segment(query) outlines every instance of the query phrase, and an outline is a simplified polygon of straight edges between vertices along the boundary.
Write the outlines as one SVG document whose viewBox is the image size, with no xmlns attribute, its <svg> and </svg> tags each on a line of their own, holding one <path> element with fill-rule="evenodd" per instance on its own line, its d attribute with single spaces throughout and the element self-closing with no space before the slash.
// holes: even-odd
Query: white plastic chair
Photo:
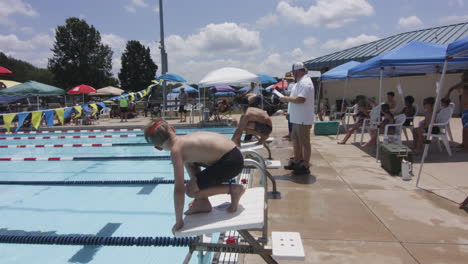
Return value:
<svg viewBox="0 0 468 264">
<path fill-rule="evenodd" d="M 450 107 L 446 107 L 448 108 L 441 109 L 439 113 L 436 115 L 435 122 L 433 125 L 434 128 L 436 126 L 440 128 L 440 133 L 438 134 L 431 134 L 436 141 L 440 152 L 441 150 L 442 152 L 442 148 L 440 142 L 441 139 L 450 157 L 452 154 L 449 143 L 448 136 L 447 134 L 450 120 L 453 113 L 454 108 Z M 428 133 L 423 134 L 426 136 L 427 134 Z"/>
<path fill-rule="evenodd" d="M 110 119 L 110 116 L 111 108 L 107 107 L 105 107 L 100 110 L 99 118 L 102 119 L 107 118 L 105 119 Z"/>
<path fill-rule="evenodd" d="M 413 117 L 406 117 L 406 120 L 412 120 L 411 125 L 407 126 L 402 126 L 403 130 L 403 132 L 407 141 L 409 141 L 409 138 L 406 130 L 409 129 L 412 131 L 414 130 L 414 117 L 418 115 L 419 111 L 419 108 L 417 104 L 413 104 L 413 106 L 415 109 L 415 113 Z"/>
<path fill-rule="evenodd" d="M 391 142 L 399 144 L 401 144 L 401 133 L 403 126 L 403 125 L 407 118 L 405 114 L 402 114 L 395 116 L 395 120 L 394 124 L 389 124 L 385 125 L 385 128 L 383 138 L 383 144 L 387 144 Z M 389 128 L 391 128 L 392 127 L 396 128 L 395 129 L 394 134 L 388 134 Z"/>
<path fill-rule="evenodd" d="M 346 130 L 347 130 L 349 123 L 350 125 L 350 120 L 353 120 L 353 117 L 357 115 L 358 113 L 358 105 L 356 104 L 354 105 L 346 108 L 345 116 L 343 121 L 344 121 L 343 125 L 345 129 Z"/>
<path fill-rule="evenodd" d="M 447 133 L 449 137 L 450 141 L 454 142 L 453 141 L 453 136 L 451 131 L 450 122 L 449 122 L 447 126 Z M 453 116 L 453 113 L 456 107 L 455 103 L 451 102 L 449 105 L 450 108 L 452 108 L 452 113 L 451 113 Z"/>
<path fill-rule="evenodd" d="M 361 129 L 361 135 L 360 144 L 363 145 L 364 133 L 368 132 L 372 130 L 378 129 L 378 125 L 379 125 L 381 120 L 380 111 L 381 105 L 380 105 L 373 107 L 370 113 L 370 118 L 364 119 L 363 123 L 360 129 Z"/>
</svg>

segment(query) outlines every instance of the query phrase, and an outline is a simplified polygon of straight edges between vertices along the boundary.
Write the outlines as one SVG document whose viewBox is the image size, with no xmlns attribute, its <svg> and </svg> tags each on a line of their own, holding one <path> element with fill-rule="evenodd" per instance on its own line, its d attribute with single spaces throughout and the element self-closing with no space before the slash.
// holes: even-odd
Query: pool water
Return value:
<svg viewBox="0 0 468 264">
<path fill-rule="evenodd" d="M 172 236 L 171 229 L 175 221 L 173 209 L 173 184 L 168 184 L 149 185 L 41 186 L 0 185 L 0 235 L 82 235 L 143 237 Z M 21 181 L 130 180 L 173 179 L 171 160 L 111 160 L 71 161 L 1 161 L 0 181 Z M 31 245 L 11 244 L 0 244 L 0 263 L 163 263 L 182 263 L 188 251 L 188 247 L 153 247 L 89 246 Z M 114 147 L 12 148 L 0 148 L 0 157 L 77 157 L 154 156 L 169 156 L 167 152 L 160 152 L 149 146 L 112 146 Z M 87 143 L 145 143 L 143 136 L 127 138 L 46 139 L 1 140 L 0 145 L 20 145 Z M 203 130 L 223 133 L 230 139 L 232 130 L 211 128 Z M 98 132 L 96 133 L 80 133 L 75 135 L 101 135 L 108 134 L 119 135 L 123 132 Z M 125 134 L 142 134 L 142 131 L 125 132 Z M 177 130 L 186 134 L 195 130 Z M 63 135 L 67 136 L 75 134 L 68 133 L 58 134 L 53 136 Z M 194 254 L 191 263 L 198 263 Z M 45 134 L 36 134 L 35 136 L 45 136 Z"/>
</svg>

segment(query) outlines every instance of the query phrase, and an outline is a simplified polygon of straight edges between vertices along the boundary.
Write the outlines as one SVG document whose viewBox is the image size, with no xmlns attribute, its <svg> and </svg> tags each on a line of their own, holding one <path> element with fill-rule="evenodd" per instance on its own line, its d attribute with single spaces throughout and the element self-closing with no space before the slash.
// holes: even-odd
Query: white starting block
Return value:
<svg viewBox="0 0 468 264">
<path fill-rule="evenodd" d="M 305 255 L 300 233 L 296 232 L 272 232 L 272 249 L 273 253 L 272 255 L 275 260 L 288 260 L 305 261 Z"/>
<path fill-rule="evenodd" d="M 264 145 L 260 145 L 256 144 L 259 142 L 247 142 L 249 143 L 245 143 L 241 144 L 241 146 L 240 150 L 243 151 L 253 151 L 261 149 L 266 146 Z M 266 168 L 269 169 L 277 169 L 282 167 L 281 162 L 280 160 L 270 160 L 266 159 L 265 162 Z M 273 141 L 274 139 L 273 137 L 269 137 L 266 142 L 269 143 Z M 269 156 L 271 156 L 271 152 L 267 145 L 267 149 L 269 153 Z"/>
<path fill-rule="evenodd" d="M 210 213 L 202 213 L 193 215 L 189 215 L 184 218 L 184 227 L 180 230 L 175 232 L 175 237 L 196 236 L 218 232 L 225 232 L 231 230 L 236 230 L 240 234 L 247 244 L 231 244 L 209 243 L 205 240 L 195 241 L 190 244 L 190 252 L 197 251 L 222 252 L 246 254 L 258 254 L 268 263 L 277 264 L 277 260 L 304 260 L 304 251 L 299 233 L 273 233 L 273 248 L 269 249 L 264 246 L 249 233 L 249 230 L 266 230 L 265 219 L 267 211 L 267 202 L 265 199 L 265 189 L 261 187 L 257 188 L 247 189 L 243 196 L 241 197 L 237 211 L 233 213 L 226 212 L 226 208 L 230 205 L 230 196 L 226 194 L 209 197 L 210 202 L 212 203 L 213 209 Z"/>
</svg>

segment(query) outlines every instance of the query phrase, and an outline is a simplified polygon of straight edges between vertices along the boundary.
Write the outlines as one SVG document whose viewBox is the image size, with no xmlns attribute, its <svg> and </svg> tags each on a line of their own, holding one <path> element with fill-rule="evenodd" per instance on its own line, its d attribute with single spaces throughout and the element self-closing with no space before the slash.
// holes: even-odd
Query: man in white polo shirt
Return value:
<svg viewBox="0 0 468 264">
<path fill-rule="evenodd" d="M 311 149 L 310 138 L 311 128 L 314 122 L 315 115 L 314 110 L 314 87 L 311 79 L 307 74 L 307 70 L 302 62 L 297 62 L 293 64 L 292 71 L 294 77 L 296 81 L 296 85 L 291 94 L 280 98 L 281 102 L 289 102 L 289 109 L 290 121 L 293 125 L 291 139 L 293 143 L 294 153 L 294 158 L 290 160 L 285 169 L 292 169 L 294 175 L 310 174 L 310 163 Z"/>
</svg>

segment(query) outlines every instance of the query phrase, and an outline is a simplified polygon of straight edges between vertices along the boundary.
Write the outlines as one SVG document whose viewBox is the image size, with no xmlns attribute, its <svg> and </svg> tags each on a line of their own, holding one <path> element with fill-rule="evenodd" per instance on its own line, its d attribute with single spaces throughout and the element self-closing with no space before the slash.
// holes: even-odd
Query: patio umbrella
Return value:
<svg viewBox="0 0 468 264">
<path fill-rule="evenodd" d="M 125 91 L 121 89 L 116 87 L 108 86 L 107 87 L 101 88 L 96 90 L 96 95 L 120 95 Z"/>
<path fill-rule="evenodd" d="M 70 90 L 66 93 L 70 95 L 77 94 L 82 94 L 83 103 L 84 105 L 84 94 L 92 93 L 96 93 L 96 89 L 88 85 L 82 84 L 77 86 L 76 86 L 70 89 Z"/>
<path fill-rule="evenodd" d="M 0 82 L 2 82 L 6 87 L 7 88 L 13 87 L 13 86 L 21 84 L 22 83 L 14 81 L 8 80 L 0 80 Z"/>
<path fill-rule="evenodd" d="M 233 92 L 236 90 L 230 86 L 226 85 L 217 85 L 219 86 L 215 86 L 210 89 L 215 90 L 217 91 L 215 92 Z"/>
<path fill-rule="evenodd" d="M 186 82 L 186 81 L 182 76 L 175 74 L 165 74 L 156 78 L 156 80 L 172 81 L 175 82 Z"/>
<path fill-rule="evenodd" d="M 195 93 L 199 93 L 199 90 L 198 90 L 191 86 L 185 84 L 181 86 L 176 88 L 172 89 L 171 93 L 179 93 L 181 88 L 184 88 L 185 92 L 187 92 L 189 94 Z"/>
<path fill-rule="evenodd" d="M 0 75 L 12 75 L 12 72 L 6 68 L 5 67 L 1 67 L 0 65 Z"/>
<path fill-rule="evenodd" d="M 287 81 L 285 80 L 280 80 L 282 81 L 278 82 L 272 86 L 271 90 L 276 89 L 276 90 L 280 90 L 288 88 L 288 84 L 289 85 Z"/>
<path fill-rule="evenodd" d="M 261 85 L 262 84 L 276 83 L 277 81 L 276 79 L 268 75 L 262 74 L 257 74 L 260 78 Z"/>
<path fill-rule="evenodd" d="M 12 87 L 7 89 L 0 90 L 0 95 L 10 95 L 35 96 L 58 95 L 62 95 L 66 93 L 63 89 L 59 88 L 49 85 L 34 81 L 28 81 L 21 84 Z"/>
</svg>

